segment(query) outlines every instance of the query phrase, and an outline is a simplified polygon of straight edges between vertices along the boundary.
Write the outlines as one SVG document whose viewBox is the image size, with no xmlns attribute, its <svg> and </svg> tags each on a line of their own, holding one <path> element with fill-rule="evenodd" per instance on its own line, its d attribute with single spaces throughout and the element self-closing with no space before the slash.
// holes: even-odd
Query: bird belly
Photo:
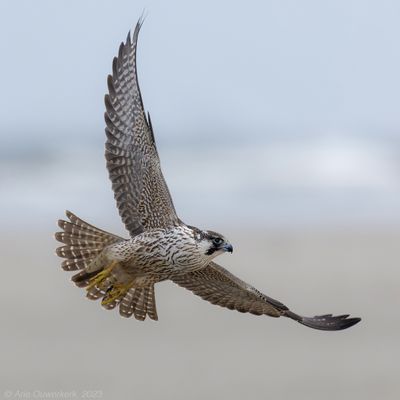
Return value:
<svg viewBox="0 0 400 400">
<path fill-rule="evenodd" d="M 162 231 L 156 230 L 153 232 L 149 231 L 128 240 L 111 245 L 107 250 L 108 259 L 117 261 L 121 267 L 121 279 L 125 280 L 132 280 L 140 284 L 150 278 L 154 282 L 167 279 L 172 275 L 191 272 L 199 269 L 205 266 L 202 259 L 198 253 L 197 247 L 193 244 L 193 238 L 182 234 L 177 235 L 175 231 Z"/>
</svg>

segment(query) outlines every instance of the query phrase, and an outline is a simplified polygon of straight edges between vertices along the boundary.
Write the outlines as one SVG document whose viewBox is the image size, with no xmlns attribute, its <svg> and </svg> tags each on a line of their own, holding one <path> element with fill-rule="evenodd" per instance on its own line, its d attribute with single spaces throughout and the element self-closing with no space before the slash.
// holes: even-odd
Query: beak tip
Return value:
<svg viewBox="0 0 400 400">
<path fill-rule="evenodd" d="M 231 253 L 233 253 L 233 246 L 231 244 L 227 244 L 226 246 L 225 244 L 225 251 Z"/>
</svg>

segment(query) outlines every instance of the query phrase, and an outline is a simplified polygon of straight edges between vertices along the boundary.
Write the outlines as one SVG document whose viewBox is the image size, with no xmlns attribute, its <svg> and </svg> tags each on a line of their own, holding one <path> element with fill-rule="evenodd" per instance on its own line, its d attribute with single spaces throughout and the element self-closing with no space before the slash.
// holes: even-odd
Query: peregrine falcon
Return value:
<svg viewBox="0 0 400 400">
<path fill-rule="evenodd" d="M 107 232 L 87 223 L 70 212 L 66 212 L 67 220 L 60 220 L 58 224 L 62 231 L 56 233 L 55 238 L 64 245 L 56 249 L 57 255 L 65 259 L 62 263 L 62 268 L 67 271 L 78 271 L 71 279 L 79 287 L 86 289 L 88 298 L 94 300 L 101 299 L 101 305 L 107 309 L 118 307 L 121 316 L 145 320 L 146 316 L 154 320 L 158 319 L 156 308 L 154 286 L 157 282 L 171 280 L 211 303 L 233 310 L 274 317 L 284 316 L 311 328 L 323 330 L 340 330 L 348 328 L 359 322 L 361 318 L 351 318 L 347 315 L 334 316 L 330 314 L 307 318 L 294 313 L 284 304 L 265 295 L 240 279 L 213 261 L 220 254 L 234 251 L 231 243 L 221 234 L 208 230 L 204 230 L 185 224 L 177 215 L 167 186 L 161 170 L 150 115 L 145 113 L 137 77 L 136 62 L 137 40 L 142 23 L 139 19 L 132 37 L 130 31 L 125 42 L 120 44 L 118 56 L 113 59 L 112 74 L 108 76 L 108 92 L 105 96 L 105 111 L 106 134 L 105 155 L 108 171 L 118 210 L 124 224 L 130 235 L 129 240 Z"/>
</svg>

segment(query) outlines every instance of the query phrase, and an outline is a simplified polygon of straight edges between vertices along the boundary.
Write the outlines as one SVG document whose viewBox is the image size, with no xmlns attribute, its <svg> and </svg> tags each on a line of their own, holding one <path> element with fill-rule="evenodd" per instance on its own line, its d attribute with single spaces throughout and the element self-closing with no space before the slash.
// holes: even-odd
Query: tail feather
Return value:
<svg viewBox="0 0 400 400">
<path fill-rule="evenodd" d="M 86 295 L 88 299 L 93 300 L 97 300 L 101 298 L 105 295 L 106 291 L 103 289 L 96 286 L 89 288 L 87 293 Z"/>
<path fill-rule="evenodd" d="M 89 265 L 90 261 L 91 260 L 87 260 L 74 258 L 75 259 L 68 259 L 63 261 L 61 265 L 63 269 L 64 270 L 68 271 L 79 270 L 83 269 Z"/>
<path fill-rule="evenodd" d="M 102 235 L 108 237 L 112 236 L 115 238 L 122 239 L 114 235 L 113 235 L 92 225 L 81 219 L 71 212 L 67 210 L 66 215 L 72 224 L 79 228 L 80 231 L 85 231 L 89 233 L 91 232 L 96 236 Z"/>
<path fill-rule="evenodd" d="M 154 320 L 158 320 L 158 317 L 156 307 L 155 294 L 154 285 L 151 285 L 148 291 L 146 302 L 147 306 L 147 313 L 150 318 Z"/>
<path fill-rule="evenodd" d="M 56 248 L 57 255 L 66 259 L 62 264 L 63 270 L 79 270 L 88 266 L 99 254 L 107 246 L 124 239 L 95 227 L 84 221 L 69 211 L 65 211 L 69 221 L 59 220 L 58 223 L 63 232 L 57 232 L 55 235 L 56 240 L 66 245 Z"/>
<path fill-rule="evenodd" d="M 69 259 L 91 259 L 98 255 L 101 251 L 102 251 L 103 247 L 97 248 L 90 248 L 92 249 L 87 248 L 87 244 L 85 247 L 73 246 L 66 245 L 68 246 L 64 246 L 57 248 L 56 252 L 58 256 Z"/>
<path fill-rule="evenodd" d="M 146 305 L 145 299 L 146 293 L 147 288 L 142 289 L 138 290 L 139 294 L 136 304 L 134 306 L 134 311 L 133 309 L 134 317 L 138 320 L 139 320 L 143 321 L 146 317 L 147 310 Z"/>
<path fill-rule="evenodd" d="M 119 311 L 121 316 L 126 317 L 131 317 L 133 314 L 137 320 L 144 320 L 147 315 L 154 320 L 158 320 L 158 315 L 157 315 L 155 298 L 154 285 L 144 288 L 131 288 L 127 293 L 122 300 L 120 304 Z"/>
<path fill-rule="evenodd" d="M 91 235 L 96 234 L 91 228 L 83 226 L 82 224 L 78 225 L 70 221 L 60 220 L 58 222 L 58 226 L 62 229 L 67 233 L 73 235 L 74 235 L 78 234 L 79 236 L 83 233 L 88 235 L 93 234 Z M 66 211 L 66 215 L 68 216 L 69 215 Z M 92 226 L 88 224 L 90 227 Z"/>
<path fill-rule="evenodd" d="M 139 293 L 137 289 L 133 288 L 131 288 L 124 297 L 121 302 L 119 310 L 121 316 L 128 318 L 132 316 L 134 307 L 133 308 L 133 303 L 137 301 L 136 296 L 139 297 Z"/>
<path fill-rule="evenodd" d="M 129 282 L 125 284 L 119 280 L 113 268 L 118 268 L 118 264 L 115 260 L 111 263 L 102 252 L 105 247 L 123 240 L 122 238 L 97 228 L 89 224 L 70 212 L 65 211 L 69 221 L 59 220 L 58 224 L 62 231 L 55 234 L 55 239 L 64 244 L 56 249 L 57 255 L 65 259 L 61 264 L 63 269 L 69 271 L 78 271 L 71 279 L 78 287 L 87 288 L 87 297 L 92 300 L 102 299 L 102 306 L 107 309 L 112 309 L 119 305 L 119 311 L 122 316 L 127 317 L 134 315 L 137 320 L 144 320 L 147 316 L 154 320 L 158 319 L 155 300 L 154 285 L 138 288 L 130 287 Z"/>
<path fill-rule="evenodd" d="M 83 270 L 78 273 L 72 276 L 71 280 L 79 287 L 85 287 L 89 284 L 91 279 L 97 275 L 98 271 L 88 272 L 85 270 Z"/>
<path fill-rule="evenodd" d="M 93 247 L 93 245 L 102 246 L 104 242 L 97 237 L 98 236 L 86 234 L 82 231 L 79 236 L 64 232 L 57 232 L 55 235 L 56 240 L 67 245 L 77 246 L 84 247 Z"/>
</svg>

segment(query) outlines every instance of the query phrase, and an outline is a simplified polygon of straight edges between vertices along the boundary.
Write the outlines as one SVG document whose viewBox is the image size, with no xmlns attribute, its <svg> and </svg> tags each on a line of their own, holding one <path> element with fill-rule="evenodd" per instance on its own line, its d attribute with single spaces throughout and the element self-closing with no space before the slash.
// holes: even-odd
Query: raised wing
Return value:
<svg viewBox="0 0 400 400">
<path fill-rule="evenodd" d="M 214 304 L 244 313 L 247 312 L 257 315 L 266 315 L 274 317 L 286 316 L 302 324 L 311 328 L 323 330 L 340 330 L 348 328 L 359 322 L 361 318 L 348 318 L 349 315 L 332 316 L 331 314 L 309 318 L 300 316 L 292 312 L 283 304 L 263 294 L 252 286 L 244 282 L 216 263 L 211 262 L 206 268 L 179 276 L 173 278 L 174 282 L 213 304 Z"/>
<path fill-rule="evenodd" d="M 147 120 L 144 110 L 137 76 L 136 61 L 137 41 L 142 22 L 138 21 L 132 39 L 129 32 L 126 42 L 120 45 L 118 57 L 113 58 L 113 74 L 108 76 L 108 85 L 109 93 L 105 97 L 106 111 L 105 115 L 107 140 L 105 153 L 109 175 L 120 215 L 126 227 L 132 236 L 150 228 L 165 227 L 178 224 L 179 220 L 176 214 L 170 194 L 162 173 L 149 115 Z"/>
</svg>

